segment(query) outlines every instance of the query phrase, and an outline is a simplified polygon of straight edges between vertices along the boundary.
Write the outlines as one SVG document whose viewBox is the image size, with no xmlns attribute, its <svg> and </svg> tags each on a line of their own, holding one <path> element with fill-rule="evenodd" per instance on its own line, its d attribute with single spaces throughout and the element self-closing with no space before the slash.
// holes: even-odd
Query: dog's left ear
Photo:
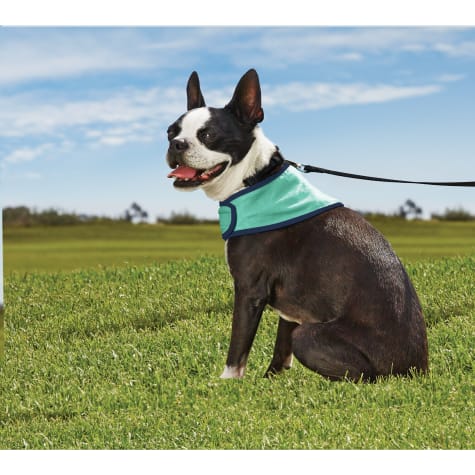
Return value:
<svg viewBox="0 0 475 475">
<path fill-rule="evenodd" d="M 261 91 L 258 74 L 254 69 L 250 69 L 240 80 L 236 87 L 234 94 L 230 102 L 224 107 L 231 111 L 238 119 L 242 123 L 246 125 L 254 126 L 264 119 L 264 112 L 261 106 Z"/>
<path fill-rule="evenodd" d="M 187 110 L 189 110 L 206 106 L 203 96 L 201 92 L 199 78 L 197 72 L 193 71 L 189 78 L 187 85 Z"/>
</svg>

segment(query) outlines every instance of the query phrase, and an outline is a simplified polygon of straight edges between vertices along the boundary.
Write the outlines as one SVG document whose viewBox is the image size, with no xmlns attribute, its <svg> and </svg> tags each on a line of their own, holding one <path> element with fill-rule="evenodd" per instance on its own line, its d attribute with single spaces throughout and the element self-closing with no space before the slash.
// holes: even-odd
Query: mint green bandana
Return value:
<svg viewBox="0 0 475 475">
<path fill-rule="evenodd" d="M 254 185 L 239 191 L 220 203 L 219 212 L 219 220 L 223 239 L 227 240 L 231 237 L 259 233 L 289 226 L 329 210 L 343 205 L 341 202 L 323 193 L 314 187 L 303 177 L 301 172 L 286 164 L 279 172 Z"/>
</svg>

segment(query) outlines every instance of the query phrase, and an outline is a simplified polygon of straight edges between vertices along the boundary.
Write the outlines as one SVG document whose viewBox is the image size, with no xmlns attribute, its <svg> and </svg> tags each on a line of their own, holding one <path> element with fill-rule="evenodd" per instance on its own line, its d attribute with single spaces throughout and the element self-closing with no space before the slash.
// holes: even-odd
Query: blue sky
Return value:
<svg viewBox="0 0 475 475">
<path fill-rule="evenodd" d="M 40 209 L 52 207 L 73 212 L 119 216 L 134 200 L 150 213 L 151 218 L 185 210 L 202 217 L 215 218 L 218 206 L 199 191 L 187 194 L 175 191 L 166 176 L 166 127 L 186 110 L 185 86 L 190 72 L 197 69 L 208 105 L 224 106 L 242 74 L 251 67 L 258 71 L 261 81 L 265 119 L 261 128 L 290 160 L 348 172 L 414 180 L 475 180 L 475 28 L 443 28 L 217 27 L 164 27 L 0 28 L 0 133 L 1 201 L 4 206 L 26 205 Z M 409 197 L 422 207 L 425 215 L 461 206 L 475 214 L 475 192 L 471 189 L 440 188 L 409 185 L 379 184 L 312 174 L 309 178 L 316 186 L 357 210 L 393 212 Z"/>
</svg>

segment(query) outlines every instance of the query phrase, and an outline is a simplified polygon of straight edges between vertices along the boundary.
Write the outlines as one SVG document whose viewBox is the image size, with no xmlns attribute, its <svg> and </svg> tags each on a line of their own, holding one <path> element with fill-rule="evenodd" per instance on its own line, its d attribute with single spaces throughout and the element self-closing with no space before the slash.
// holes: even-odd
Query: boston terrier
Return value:
<svg viewBox="0 0 475 475">
<path fill-rule="evenodd" d="M 332 380 L 373 381 L 379 376 L 406 375 L 428 371 L 428 351 L 425 325 L 418 297 L 402 264 L 385 238 L 360 215 L 310 185 L 293 163 L 284 159 L 278 148 L 263 133 L 259 125 L 264 117 L 259 79 L 255 70 L 251 69 L 238 82 L 231 100 L 224 108 L 206 107 L 197 73 L 192 72 L 187 85 L 187 112 L 168 127 L 167 164 L 173 169 L 169 175 L 178 190 L 191 191 L 200 188 L 212 199 L 220 202 L 219 213 L 228 266 L 234 281 L 234 306 L 230 346 L 222 378 L 243 378 L 248 357 L 264 308 L 268 305 L 280 314 L 273 357 L 264 376 L 273 375 L 291 367 L 293 355 L 306 367 Z"/>
</svg>

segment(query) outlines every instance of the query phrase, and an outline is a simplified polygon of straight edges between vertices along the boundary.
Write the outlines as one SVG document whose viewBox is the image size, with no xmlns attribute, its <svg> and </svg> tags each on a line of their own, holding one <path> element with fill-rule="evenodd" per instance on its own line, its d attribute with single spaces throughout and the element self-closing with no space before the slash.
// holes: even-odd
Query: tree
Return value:
<svg viewBox="0 0 475 475">
<path fill-rule="evenodd" d="M 148 217 L 148 213 L 144 210 L 135 202 L 133 202 L 129 208 L 124 212 L 124 217 L 125 221 L 130 222 L 138 221 L 139 222 L 144 222 Z"/>
<path fill-rule="evenodd" d="M 403 218 L 406 219 L 411 215 L 416 219 L 421 217 L 423 212 L 422 208 L 418 207 L 415 202 L 410 199 L 407 199 L 405 203 L 401 206 L 399 207 L 399 211 L 398 215 Z"/>
</svg>

